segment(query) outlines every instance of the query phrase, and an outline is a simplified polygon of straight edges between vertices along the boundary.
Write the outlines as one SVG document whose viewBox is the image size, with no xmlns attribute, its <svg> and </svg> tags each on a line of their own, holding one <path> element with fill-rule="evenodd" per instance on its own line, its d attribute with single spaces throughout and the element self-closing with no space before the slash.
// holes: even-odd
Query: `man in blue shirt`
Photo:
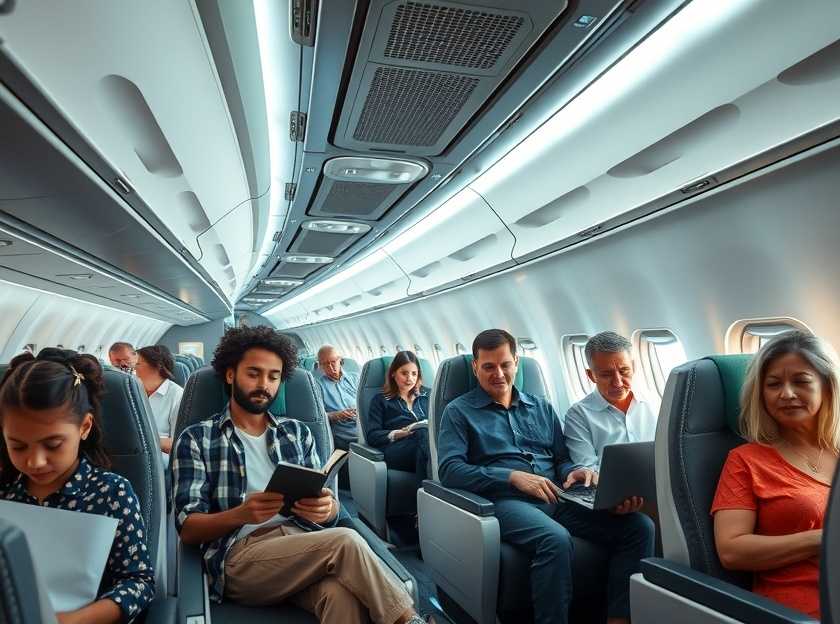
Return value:
<svg viewBox="0 0 840 624">
<path fill-rule="evenodd" d="M 319 370 L 314 376 L 322 391 L 324 403 L 333 436 L 335 447 L 349 451 L 349 444 L 358 440 L 356 398 L 358 382 L 358 376 L 343 371 L 343 359 L 336 349 L 330 345 L 323 345 L 317 353 Z"/>
<path fill-rule="evenodd" d="M 639 560 L 653 554 L 654 526 L 649 518 L 638 513 L 626 513 L 628 506 L 624 505 L 611 512 L 589 510 L 575 503 L 565 503 L 559 498 L 560 489 L 579 483 L 586 485 L 597 482 L 597 473 L 577 466 L 570 459 L 559 420 L 553 408 L 545 399 L 521 392 L 513 386 L 518 364 L 515 339 L 507 331 L 494 329 L 481 332 L 473 342 L 473 368 L 479 387 L 453 400 L 445 409 L 438 438 L 440 478 L 444 486 L 468 490 L 494 500 L 502 539 L 528 554 L 531 559 L 531 582 L 535 623 L 567 622 L 572 595 L 572 535 L 603 545 L 611 552 L 608 586 L 608 622 L 615 624 L 629 622 L 629 576 L 639 570 Z"/>
</svg>

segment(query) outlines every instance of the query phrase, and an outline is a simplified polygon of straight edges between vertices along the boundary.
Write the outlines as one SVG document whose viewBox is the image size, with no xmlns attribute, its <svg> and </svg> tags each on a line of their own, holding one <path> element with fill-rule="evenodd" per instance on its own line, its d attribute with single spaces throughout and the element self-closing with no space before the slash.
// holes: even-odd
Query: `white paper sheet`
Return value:
<svg viewBox="0 0 840 624">
<path fill-rule="evenodd" d="M 0 501 L 0 517 L 14 524 L 25 534 L 36 572 L 46 589 L 55 612 L 71 611 L 89 604 L 95 600 L 119 520 L 105 516 L 50 508 L 7 501 Z"/>
</svg>

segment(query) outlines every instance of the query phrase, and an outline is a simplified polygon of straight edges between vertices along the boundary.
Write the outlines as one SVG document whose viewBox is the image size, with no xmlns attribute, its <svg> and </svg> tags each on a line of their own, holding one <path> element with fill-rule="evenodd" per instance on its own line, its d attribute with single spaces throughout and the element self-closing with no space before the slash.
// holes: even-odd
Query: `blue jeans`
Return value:
<svg viewBox="0 0 840 624">
<path fill-rule="evenodd" d="M 568 622 L 568 613 L 573 591 L 572 567 L 573 547 L 571 536 L 582 538 L 605 547 L 610 553 L 607 590 L 608 616 L 629 618 L 629 577 L 639 570 L 639 560 L 653 555 L 655 528 L 650 518 L 640 513 L 618 515 L 605 511 L 591 511 L 575 503 L 545 504 L 516 499 L 500 499 L 495 501 L 495 514 L 499 522 L 501 539 L 526 553 L 531 558 L 530 577 L 535 624 Z"/>
</svg>

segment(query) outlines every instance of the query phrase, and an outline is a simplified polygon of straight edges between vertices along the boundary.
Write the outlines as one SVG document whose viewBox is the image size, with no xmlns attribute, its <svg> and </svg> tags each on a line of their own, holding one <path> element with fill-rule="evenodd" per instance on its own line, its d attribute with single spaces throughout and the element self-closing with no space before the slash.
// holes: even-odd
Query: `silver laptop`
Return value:
<svg viewBox="0 0 840 624">
<path fill-rule="evenodd" d="M 655 508 L 656 498 L 654 459 L 654 441 L 608 445 L 604 447 L 598 486 L 594 487 L 574 486 L 560 494 L 562 498 L 595 510 L 611 509 L 620 504 L 625 500 L 634 496 L 644 497 L 646 508 Z"/>
</svg>

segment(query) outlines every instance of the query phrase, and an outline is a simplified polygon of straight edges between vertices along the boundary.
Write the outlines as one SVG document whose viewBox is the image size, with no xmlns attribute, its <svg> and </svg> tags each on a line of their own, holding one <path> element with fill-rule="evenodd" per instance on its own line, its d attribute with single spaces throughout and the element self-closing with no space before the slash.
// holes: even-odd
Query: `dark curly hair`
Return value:
<svg viewBox="0 0 840 624">
<path fill-rule="evenodd" d="M 20 408 L 37 411 L 66 406 L 70 418 L 79 425 L 88 412 L 93 416 L 92 428 L 87 438 L 81 441 L 79 449 L 93 464 L 106 469 L 110 467 L 110 459 L 104 447 L 103 435 L 101 427 L 101 398 L 104 392 L 103 372 L 100 363 L 94 356 L 60 348 L 45 348 L 34 358 L 16 357 L 10 367 L 10 371 L 0 389 L 0 428 L 5 410 Z M 10 459 L 4 438 L 0 435 L 0 483 L 6 484 L 15 480 L 19 474 Z"/>
<path fill-rule="evenodd" d="M 285 382 L 298 364 L 298 357 L 297 348 L 289 337 L 268 326 L 256 326 L 254 327 L 234 327 L 228 328 L 215 350 L 212 362 L 212 366 L 228 391 L 231 390 L 225 382 L 226 373 L 228 369 L 235 369 L 243 358 L 246 351 L 253 348 L 261 348 L 275 353 L 283 362 L 283 368 L 280 381 Z"/>
</svg>

